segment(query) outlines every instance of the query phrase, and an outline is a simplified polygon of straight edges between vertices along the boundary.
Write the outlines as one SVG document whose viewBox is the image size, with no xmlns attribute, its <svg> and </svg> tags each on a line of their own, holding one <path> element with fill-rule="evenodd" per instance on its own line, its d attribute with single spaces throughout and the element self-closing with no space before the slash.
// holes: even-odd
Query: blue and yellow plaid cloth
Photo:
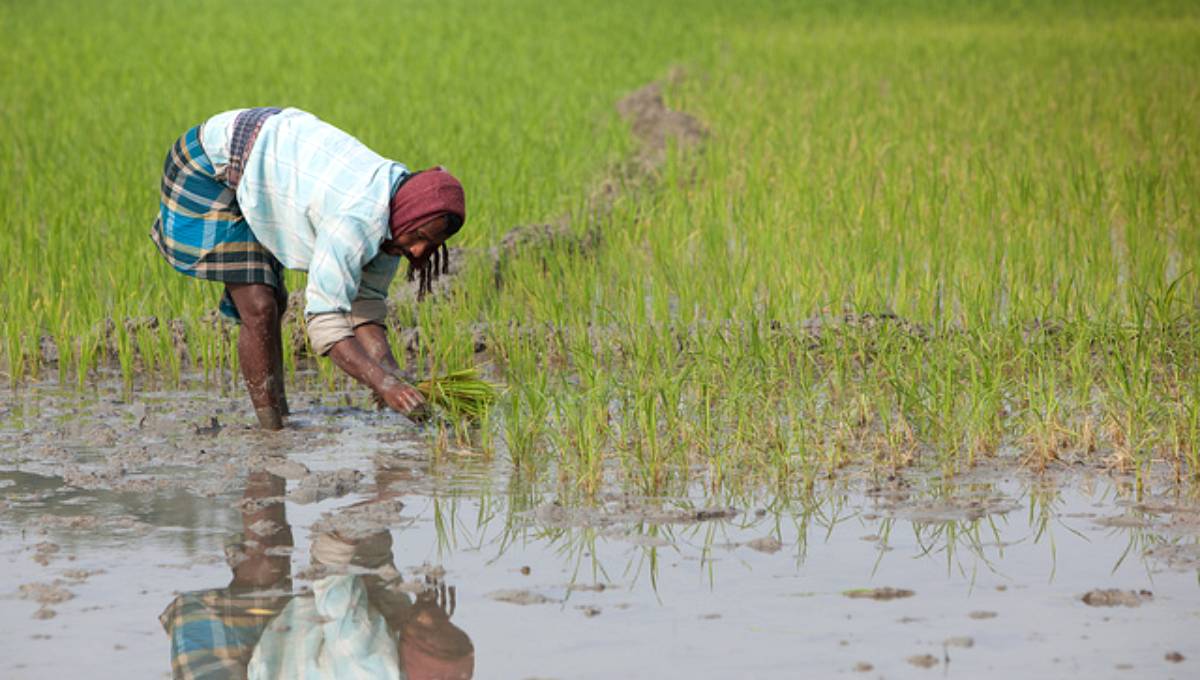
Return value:
<svg viewBox="0 0 1200 680">
<path fill-rule="evenodd" d="M 151 237 L 166 260 L 178 271 L 197 278 L 232 283 L 258 283 L 273 286 L 279 298 L 286 299 L 282 263 L 255 238 L 239 207 L 235 192 L 216 173 L 200 142 L 200 126 L 194 126 L 176 141 L 166 158 L 161 183 L 160 210 L 151 230 Z M 232 319 L 240 318 L 227 292 L 221 300 L 220 311 Z"/>
<path fill-rule="evenodd" d="M 246 680 L 248 666 L 259 640 L 267 626 L 285 607 L 291 595 L 270 596 L 251 592 L 239 593 L 228 588 L 183 593 L 177 596 L 160 616 L 160 621 L 171 639 L 172 673 L 173 680 Z"/>
</svg>

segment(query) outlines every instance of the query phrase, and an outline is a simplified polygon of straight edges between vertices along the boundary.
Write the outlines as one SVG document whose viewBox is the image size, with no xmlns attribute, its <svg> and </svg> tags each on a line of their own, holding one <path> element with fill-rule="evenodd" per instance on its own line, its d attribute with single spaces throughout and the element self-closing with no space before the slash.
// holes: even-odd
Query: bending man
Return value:
<svg viewBox="0 0 1200 680">
<path fill-rule="evenodd" d="M 370 387 L 381 401 L 398 412 L 409 413 L 423 406 L 422 395 L 401 379 L 385 333 L 386 295 L 402 255 L 409 262 L 409 275 L 419 274 L 419 296 L 428 292 L 431 278 L 447 265 L 445 243 L 465 222 L 465 200 L 461 183 L 440 167 L 412 174 L 403 164 L 381 157 L 350 135 L 299 109 L 252 108 L 223 112 L 186 131 L 167 155 L 161 186 L 161 206 L 151 234 L 160 252 L 176 270 L 193 277 L 224 282 L 221 313 L 241 322 L 238 349 L 243 376 L 261 426 L 279 430 L 288 411 L 283 383 L 281 318 L 288 304 L 283 269 L 308 271 L 305 314 L 310 345 L 320 355 L 328 355 L 343 371 Z"/>
</svg>

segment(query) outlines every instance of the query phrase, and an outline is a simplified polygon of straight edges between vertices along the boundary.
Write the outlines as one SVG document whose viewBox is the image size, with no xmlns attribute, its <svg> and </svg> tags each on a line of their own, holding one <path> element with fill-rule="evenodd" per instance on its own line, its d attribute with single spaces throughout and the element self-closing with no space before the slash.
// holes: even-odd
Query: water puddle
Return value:
<svg viewBox="0 0 1200 680">
<path fill-rule="evenodd" d="M 1057 677 L 1080 673 L 1101 677 L 1194 677 L 1200 658 L 1200 507 L 1179 497 L 1132 498 L 1117 480 L 1091 472 L 1060 472 L 1040 477 L 1000 466 L 946 481 L 933 478 L 881 479 L 852 471 L 807 497 L 690 495 L 649 500 L 611 490 L 589 505 L 561 502 L 554 487 L 520 483 L 497 462 L 467 460 L 431 465 L 420 435 L 386 416 L 299 400 L 298 426 L 280 435 L 262 435 L 238 420 L 241 405 L 218 395 L 193 394 L 190 419 L 154 407 L 154 398 L 133 404 L 109 397 L 79 407 L 48 407 L 1 431 L 0 457 L 0 639 L 5 640 L 0 677 L 33 679 L 86 672 L 90 678 L 171 677 L 172 664 L 215 668 L 213 677 L 243 677 L 248 662 L 260 670 L 307 662 L 343 669 L 378 663 L 405 667 L 411 677 L 552 678 L 667 677 L 1011 677 Z M 341 657 L 319 643 L 340 636 Z"/>
</svg>

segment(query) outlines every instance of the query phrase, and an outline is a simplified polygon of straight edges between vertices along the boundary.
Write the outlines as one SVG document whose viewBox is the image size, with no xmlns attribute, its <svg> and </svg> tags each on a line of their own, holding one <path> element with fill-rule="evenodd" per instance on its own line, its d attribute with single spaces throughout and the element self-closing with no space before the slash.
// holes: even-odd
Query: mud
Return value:
<svg viewBox="0 0 1200 680">
<path fill-rule="evenodd" d="M 762 537 L 746 542 L 746 546 L 763 553 L 772 554 L 777 552 L 782 549 L 783 545 L 781 541 L 773 537 Z"/>
<path fill-rule="evenodd" d="M 929 654 L 924 654 L 920 655 L 914 655 L 907 658 L 906 661 L 911 665 L 920 668 L 928 669 L 938 665 L 939 659 Z"/>
<path fill-rule="evenodd" d="M 496 601 L 524 606 L 553 603 L 558 601 L 541 594 L 527 590 L 512 589 L 510 590 L 500 590 L 489 593 L 487 597 Z"/>
<path fill-rule="evenodd" d="M 887 587 L 880 588 L 847 590 L 843 594 L 847 597 L 855 599 L 869 599 L 879 601 L 887 601 L 911 597 L 916 594 L 911 590 Z"/>
<path fill-rule="evenodd" d="M 1084 604 L 1094 607 L 1114 607 L 1118 606 L 1129 607 L 1137 607 L 1153 600 L 1153 593 L 1147 590 L 1133 591 L 1134 590 L 1124 591 L 1116 589 L 1096 589 L 1083 594 L 1080 598 Z"/>
<path fill-rule="evenodd" d="M 1144 552 L 1148 558 L 1165 565 L 1171 569 L 1179 571 L 1191 571 L 1200 572 L 1200 544 L 1161 544 L 1149 548 Z"/>
<path fill-rule="evenodd" d="M 1003 515 L 1022 507 L 1015 500 L 1001 497 L 983 497 L 963 496 L 943 500 L 911 499 L 904 497 L 888 499 L 879 507 L 891 516 L 917 523 L 941 523 L 953 521 L 971 521 L 991 516 Z"/>
<path fill-rule="evenodd" d="M 1088 674 L 1105 678 L 1123 663 L 1145 677 L 1188 677 L 1198 650 L 1192 623 L 1200 615 L 1197 508 L 1186 494 L 1133 496 L 1126 480 L 1085 469 L 1036 476 L 998 461 L 950 479 L 914 471 L 882 482 L 870 471 L 849 468 L 805 494 L 757 488 L 730 496 L 695 487 L 670 498 L 647 498 L 610 483 L 593 499 L 580 501 L 551 481 L 513 480 L 502 451 L 492 460 L 431 456 L 426 434 L 406 421 L 318 395 L 296 393 L 294 424 L 279 434 L 252 429 L 241 395 L 203 391 L 147 393 L 134 403 L 116 390 L 80 395 L 44 388 L 9 395 L 3 405 L 9 419 L 0 428 L 0 567 L 11 585 L 0 593 L 0 639 L 12 640 L 0 662 L 0 677 L 163 677 L 171 645 L 157 616 L 185 593 L 220 598 L 237 574 L 288 574 L 260 591 L 274 598 L 304 597 L 318 579 L 345 571 L 376 579 L 371 596 L 384 603 L 429 601 L 446 584 L 457 591 L 451 621 L 472 639 L 478 659 L 477 677 L 793 677 L 800 666 L 815 678 L 847 673 L 900 677 L 945 673 L 975 678 Z M 342 564 L 314 546 L 332 539 L 346 548 Z M 182 401 L 195 409 L 184 418 L 165 406 Z M 1091 591 L 1116 605 L 1084 604 Z M 198 435 L 215 417 L 221 429 Z M 49 645 L 79 653 L 50 654 Z"/>
<path fill-rule="evenodd" d="M 287 495 L 287 500 L 301 504 L 316 503 L 331 498 L 339 498 L 357 490 L 364 476 L 361 471 L 352 469 L 341 469 L 333 471 L 302 474 L 296 488 Z"/>
<path fill-rule="evenodd" d="M 668 525 L 673 524 L 689 524 L 730 519 L 739 515 L 738 509 L 725 507 L 686 508 L 664 506 L 656 502 L 620 494 L 610 494 L 601 498 L 599 507 L 565 506 L 557 500 L 549 501 L 521 515 L 541 526 L 563 528 L 600 528 L 634 524 Z M 627 536 L 627 540 L 654 541 L 653 537 L 636 539 Z"/>
</svg>

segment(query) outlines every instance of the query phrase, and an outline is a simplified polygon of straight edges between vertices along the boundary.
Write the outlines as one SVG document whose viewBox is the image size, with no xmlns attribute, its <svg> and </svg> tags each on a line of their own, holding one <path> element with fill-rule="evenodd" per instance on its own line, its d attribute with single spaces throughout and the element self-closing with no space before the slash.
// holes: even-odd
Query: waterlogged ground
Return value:
<svg viewBox="0 0 1200 680">
<path fill-rule="evenodd" d="M 645 499 L 610 490 L 590 506 L 564 500 L 557 483 L 515 480 L 502 463 L 459 452 L 431 462 L 426 437 L 402 419 L 293 394 L 294 426 L 280 435 L 251 430 L 240 393 L 139 391 L 136 401 L 106 389 L 80 399 L 43 386 L 3 396 L 0 446 L 0 677 L 169 678 L 172 644 L 158 616 L 171 604 L 191 597 L 228 598 L 234 578 L 272 584 L 256 612 L 267 620 L 331 569 L 312 565 L 334 535 L 388 576 L 392 595 L 409 604 L 432 582 L 454 593 L 449 623 L 471 639 L 478 678 L 999 677 L 1189 678 L 1200 673 L 1200 505 L 1165 483 L 1137 502 L 1121 479 L 1083 468 L 1032 476 L 1004 460 L 948 482 L 914 473 L 901 481 L 852 470 L 807 497 L 783 498 L 770 493 Z"/>
</svg>

